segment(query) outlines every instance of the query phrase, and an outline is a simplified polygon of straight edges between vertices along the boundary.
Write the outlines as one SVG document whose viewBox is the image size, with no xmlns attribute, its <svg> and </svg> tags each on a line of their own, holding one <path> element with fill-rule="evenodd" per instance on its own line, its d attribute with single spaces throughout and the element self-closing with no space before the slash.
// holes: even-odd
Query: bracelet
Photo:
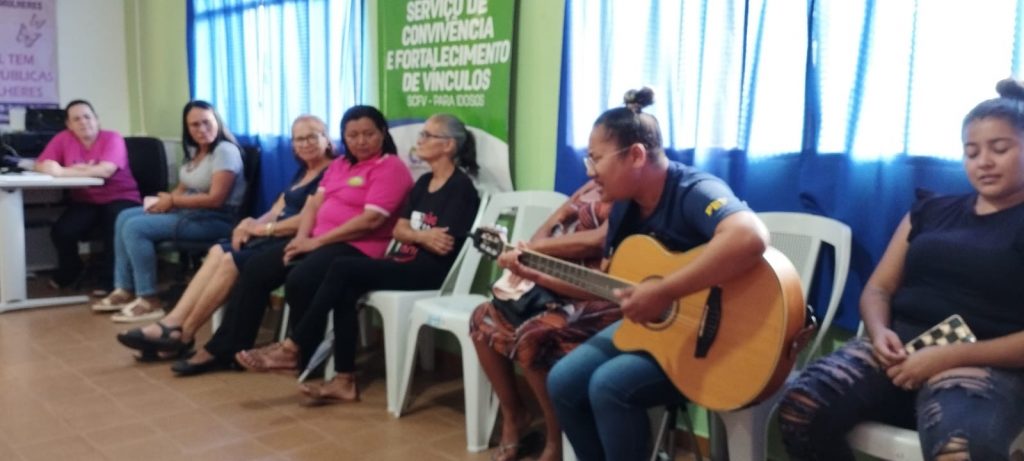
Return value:
<svg viewBox="0 0 1024 461">
<path fill-rule="evenodd" d="M 266 237 L 270 237 L 274 235 L 273 234 L 276 222 L 275 221 L 271 221 L 266 224 L 264 228 L 264 234 Z"/>
</svg>

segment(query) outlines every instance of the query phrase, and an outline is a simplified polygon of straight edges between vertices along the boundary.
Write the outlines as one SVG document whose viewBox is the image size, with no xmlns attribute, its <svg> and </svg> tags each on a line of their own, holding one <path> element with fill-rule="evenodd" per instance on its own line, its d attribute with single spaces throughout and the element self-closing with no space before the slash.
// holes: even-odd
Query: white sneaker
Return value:
<svg viewBox="0 0 1024 461">
<path fill-rule="evenodd" d="M 111 318 L 112 321 L 118 323 L 129 323 L 158 320 L 164 317 L 165 313 L 163 309 L 158 305 L 154 305 L 143 298 L 139 297 L 122 308 L 119 313 L 115 314 Z"/>
</svg>

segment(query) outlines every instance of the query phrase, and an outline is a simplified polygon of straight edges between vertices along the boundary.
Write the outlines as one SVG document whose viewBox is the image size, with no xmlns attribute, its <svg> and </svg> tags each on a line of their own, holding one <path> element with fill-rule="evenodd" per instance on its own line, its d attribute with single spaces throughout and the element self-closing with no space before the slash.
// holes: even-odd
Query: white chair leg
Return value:
<svg viewBox="0 0 1024 461">
<path fill-rule="evenodd" d="M 418 335 L 421 329 L 422 324 L 415 319 L 410 319 L 409 333 L 410 337 L 407 341 L 405 350 L 402 357 L 402 369 L 404 370 L 401 374 L 398 388 L 394 416 L 400 417 L 405 408 L 409 387 L 414 370 L 414 366 Z"/>
<path fill-rule="evenodd" d="M 565 433 L 563 431 L 562 436 L 562 453 L 563 451 L 562 461 L 577 461 L 577 458 L 570 442 Z"/>
<path fill-rule="evenodd" d="M 387 405 L 388 412 L 396 417 L 400 417 L 400 409 L 399 384 L 406 372 L 404 365 L 403 353 L 405 353 L 407 338 L 407 332 L 400 330 L 397 325 L 393 325 L 396 321 L 385 316 L 382 316 L 386 373 L 385 377 Z"/>
<path fill-rule="evenodd" d="M 211 320 L 211 331 L 216 332 L 219 328 L 223 321 L 224 311 L 224 306 L 222 305 L 216 309 L 212 315 Z"/>
<path fill-rule="evenodd" d="M 496 421 L 498 406 L 490 383 L 479 364 L 475 349 L 471 341 L 466 337 L 462 337 L 462 352 L 467 440 L 467 450 L 471 452 L 479 452 L 487 449 L 492 430 Z"/>
<path fill-rule="evenodd" d="M 290 311 L 289 305 L 286 303 L 282 306 L 281 322 L 278 333 L 278 341 L 284 341 L 287 337 L 289 323 Z"/>
<path fill-rule="evenodd" d="M 767 432 L 772 412 L 782 395 L 780 391 L 767 400 L 752 407 L 736 411 L 716 413 L 724 423 L 727 440 L 729 460 L 762 460 L 767 459 Z"/>
</svg>

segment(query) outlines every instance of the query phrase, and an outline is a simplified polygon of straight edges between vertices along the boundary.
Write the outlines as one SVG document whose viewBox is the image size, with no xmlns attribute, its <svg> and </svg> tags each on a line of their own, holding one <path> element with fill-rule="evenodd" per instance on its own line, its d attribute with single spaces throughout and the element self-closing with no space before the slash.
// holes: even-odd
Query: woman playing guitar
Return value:
<svg viewBox="0 0 1024 461">
<path fill-rule="evenodd" d="M 859 308 L 869 337 L 853 341 L 807 368 L 787 392 L 778 413 L 786 448 L 794 459 L 854 460 L 844 435 L 861 420 L 872 419 L 918 429 L 924 458 L 940 460 L 1008 460 L 1010 443 L 1024 430 L 1024 307 L 1024 284 L 1020 283 L 1024 268 L 1024 86 L 1007 79 L 996 85 L 1001 97 L 981 102 L 963 119 L 963 164 L 974 192 L 958 196 L 919 199 L 901 222 L 862 295 Z M 977 343 L 960 342 L 907 353 L 903 344 L 952 314 L 959 314 L 977 337 Z"/>
<path fill-rule="evenodd" d="M 728 281 L 759 262 L 766 248 L 769 234 L 754 213 L 720 179 L 667 159 L 663 150 L 660 129 L 656 118 L 640 110 L 653 102 L 653 92 L 646 88 L 626 94 L 626 106 L 605 111 L 594 124 L 585 160 L 589 176 L 603 188 L 602 199 L 615 201 L 609 220 L 604 256 L 610 257 L 620 241 L 632 234 L 652 235 L 671 251 L 683 251 L 706 244 L 705 250 L 689 264 L 657 280 L 650 280 L 616 291 L 624 315 L 636 322 L 654 321 L 679 297 Z M 612 336 L 622 323 L 618 321 L 575 349 L 553 367 L 548 378 L 548 389 L 559 419 L 578 457 L 585 460 L 639 460 L 647 457 L 650 430 L 646 410 L 655 406 L 683 402 L 684 398 L 651 356 L 641 352 L 622 352 L 613 345 Z M 525 277 L 557 291 L 581 298 L 593 296 L 519 264 L 514 251 L 502 255 L 502 264 Z"/>
</svg>

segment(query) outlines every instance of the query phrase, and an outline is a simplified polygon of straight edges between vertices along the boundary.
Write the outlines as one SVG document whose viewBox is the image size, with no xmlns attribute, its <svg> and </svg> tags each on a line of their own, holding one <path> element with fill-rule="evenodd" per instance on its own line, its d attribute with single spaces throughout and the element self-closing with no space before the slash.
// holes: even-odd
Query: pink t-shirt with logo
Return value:
<svg viewBox="0 0 1024 461">
<path fill-rule="evenodd" d="M 395 155 L 384 155 L 377 158 L 352 164 L 343 157 L 334 160 L 325 172 L 318 189 L 324 192 L 324 199 L 317 213 L 311 236 L 315 237 L 325 234 L 367 210 L 375 210 L 389 217 L 388 221 L 363 237 L 346 242 L 372 258 L 382 258 L 390 241 L 398 212 L 412 186 L 411 174 L 405 164 Z"/>
<path fill-rule="evenodd" d="M 103 185 L 70 189 L 72 200 L 76 202 L 94 204 L 104 204 L 119 200 L 141 202 L 137 184 L 129 169 L 126 144 L 122 136 L 114 131 L 100 130 L 96 140 L 90 148 L 86 148 L 69 130 L 63 130 L 51 139 L 36 161 L 52 160 L 65 167 L 85 163 L 105 161 L 115 164 L 118 168 L 111 177 L 105 179 Z"/>
</svg>

